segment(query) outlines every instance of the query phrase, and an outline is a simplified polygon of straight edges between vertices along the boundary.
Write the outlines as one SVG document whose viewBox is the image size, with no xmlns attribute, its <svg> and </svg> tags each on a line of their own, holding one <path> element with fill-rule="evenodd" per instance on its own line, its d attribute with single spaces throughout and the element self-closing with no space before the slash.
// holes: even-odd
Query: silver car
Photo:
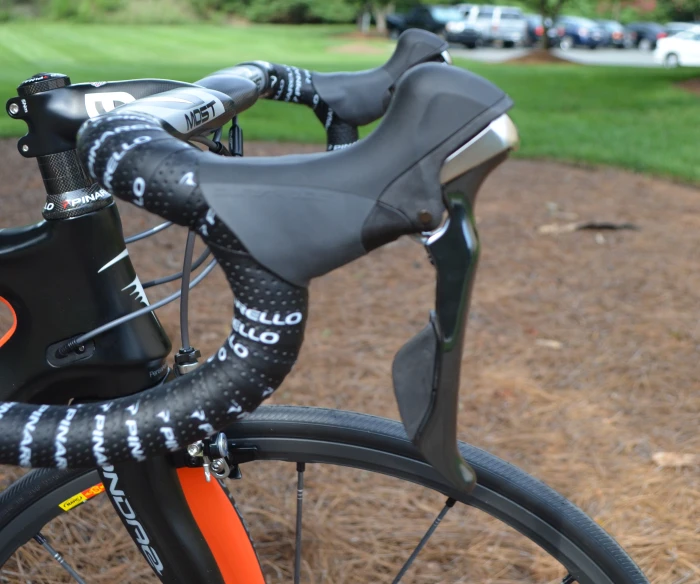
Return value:
<svg viewBox="0 0 700 584">
<path fill-rule="evenodd" d="M 475 29 L 480 33 L 482 41 L 487 44 L 522 45 L 527 41 L 527 21 L 520 8 L 503 6 L 462 4 L 458 6 L 464 15 L 465 23 L 467 27 Z"/>
</svg>

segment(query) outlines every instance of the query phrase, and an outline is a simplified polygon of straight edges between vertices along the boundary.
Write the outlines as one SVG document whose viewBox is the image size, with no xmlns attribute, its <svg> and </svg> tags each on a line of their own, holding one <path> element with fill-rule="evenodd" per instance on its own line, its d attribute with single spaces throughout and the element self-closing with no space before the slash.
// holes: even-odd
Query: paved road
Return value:
<svg viewBox="0 0 700 584">
<path fill-rule="evenodd" d="M 575 62 L 593 65 L 644 67 L 655 67 L 660 66 L 655 63 L 651 52 L 644 52 L 634 49 L 627 50 L 605 49 L 590 50 L 586 49 L 575 49 L 568 51 L 562 51 L 557 49 L 552 52 L 559 57 Z M 501 63 L 525 55 L 530 49 L 482 48 L 471 50 L 456 46 L 452 46 L 449 51 L 456 57 L 490 63 Z"/>
</svg>

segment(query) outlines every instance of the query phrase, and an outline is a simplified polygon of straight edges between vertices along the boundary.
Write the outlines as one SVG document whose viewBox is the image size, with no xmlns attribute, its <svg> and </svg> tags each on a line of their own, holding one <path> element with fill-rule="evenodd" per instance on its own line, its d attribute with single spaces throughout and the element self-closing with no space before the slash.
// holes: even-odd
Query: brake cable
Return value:
<svg viewBox="0 0 700 584">
<path fill-rule="evenodd" d="M 131 236 L 124 240 L 126 244 L 128 244 L 136 242 L 156 234 L 168 228 L 174 224 L 169 221 L 158 225 L 152 228 Z"/>
<path fill-rule="evenodd" d="M 56 353 L 59 358 L 65 357 L 71 352 L 77 349 L 88 341 L 124 323 L 154 311 L 171 302 L 178 299 L 182 293 L 182 289 L 167 297 L 151 305 L 147 306 L 109 322 L 87 333 L 75 338 L 59 348 Z M 207 265 L 189 284 L 188 289 L 192 289 L 200 283 L 213 269 L 217 263 L 216 259 L 212 259 Z"/>
<path fill-rule="evenodd" d="M 192 259 L 196 238 L 196 234 L 193 230 L 189 230 L 187 238 L 184 257 L 181 284 L 180 311 L 180 319 L 181 341 L 182 343 L 181 352 L 190 352 L 192 348 L 189 341 L 188 318 L 189 306 L 189 287 L 192 263 Z"/>
<path fill-rule="evenodd" d="M 182 278 L 184 272 L 181 271 L 170 275 L 142 283 L 142 287 L 145 289 L 171 282 Z M 191 264 L 191 270 L 195 270 L 200 267 L 205 260 L 212 254 L 208 246 L 197 259 Z"/>
<path fill-rule="evenodd" d="M 192 266 L 192 259 L 196 237 L 196 233 L 190 229 L 187 239 L 181 275 L 180 320 L 181 348 L 175 356 L 175 371 L 177 375 L 183 375 L 199 366 L 200 351 L 190 345 L 189 332 L 189 285 Z M 215 130 L 211 139 L 201 136 L 195 136 L 190 140 L 206 145 L 211 152 L 224 156 L 231 156 L 230 152 L 221 143 L 222 128 L 220 127 Z"/>
<path fill-rule="evenodd" d="M 189 291 L 201 282 L 213 269 L 217 262 L 214 258 L 194 279 L 190 281 L 192 269 L 197 269 L 211 254 L 210 248 L 206 248 L 196 260 L 192 262 L 196 233 L 190 230 L 187 238 L 182 271 L 177 273 L 150 281 L 143 285 L 144 289 L 181 279 L 181 286 L 179 291 L 153 304 L 113 320 L 71 340 L 57 349 L 56 356 L 62 358 L 94 338 L 114 328 L 166 305 L 180 298 L 180 325 L 182 346 L 177 356 L 187 356 L 187 361 L 196 360 L 200 352 L 191 347 L 189 340 Z M 214 131 L 213 139 L 209 139 L 202 136 L 195 136 L 189 140 L 207 145 L 212 152 L 226 156 L 232 155 L 219 141 L 222 134 L 222 127 Z M 126 238 L 125 243 L 132 243 L 154 235 L 170 227 L 173 222 L 165 222 L 150 229 Z"/>
</svg>

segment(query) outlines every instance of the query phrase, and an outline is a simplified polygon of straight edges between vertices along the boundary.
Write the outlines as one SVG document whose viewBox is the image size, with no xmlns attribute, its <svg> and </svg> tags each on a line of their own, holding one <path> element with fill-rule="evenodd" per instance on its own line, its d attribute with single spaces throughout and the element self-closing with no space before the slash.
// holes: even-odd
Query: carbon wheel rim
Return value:
<svg viewBox="0 0 700 584">
<path fill-rule="evenodd" d="M 343 444 L 336 442 L 279 436 L 258 438 L 247 435 L 242 441 L 247 445 L 254 445 L 259 449 L 258 461 L 280 460 L 291 463 L 304 462 L 311 468 L 316 464 L 350 466 L 355 469 L 382 473 L 420 484 L 432 490 L 445 491 L 440 480 L 425 463 L 388 452 L 383 452 L 355 444 Z M 470 497 L 460 497 L 459 501 L 471 507 L 482 510 L 510 525 L 534 541 L 564 565 L 570 567 L 570 573 L 564 576 L 562 582 L 588 584 L 619 583 L 605 576 L 593 560 L 555 529 L 501 494 L 480 485 Z M 75 479 L 60 492 L 52 493 L 52 501 L 46 503 L 55 506 L 57 500 L 78 489 L 92 485 L 99 481 L 97 472 L 91 471 Z M 21 516 L 14 521 L 24 521 L 24 534 L 29 539 L 34 530 L 51 517 L 51 513 L 45 512 L 32 522 Z M 469 447 L 463 444 L 462 451 L 469 455 Z M 12 529 L 4 529 L 3 534 L 8 533 Z M 54 516 L 61 511 L 53 511 Z M 571 573 L 577 573 L 576 579 Z"/>
</svg>

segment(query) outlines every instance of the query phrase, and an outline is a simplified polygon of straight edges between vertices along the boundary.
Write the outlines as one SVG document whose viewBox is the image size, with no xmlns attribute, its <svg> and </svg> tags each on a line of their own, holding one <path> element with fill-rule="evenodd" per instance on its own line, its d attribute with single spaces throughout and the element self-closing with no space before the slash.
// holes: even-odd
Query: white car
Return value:
<svg viewBox="0 0 700 584">
<path fill-rule="evenodd" d="M 700 25 L 668 37 L 659 39 L 654 54 L 655 61 L 662 64 L 667 67 L 672 68 L 680 66 L 700 66 Z"/>
</svg>

